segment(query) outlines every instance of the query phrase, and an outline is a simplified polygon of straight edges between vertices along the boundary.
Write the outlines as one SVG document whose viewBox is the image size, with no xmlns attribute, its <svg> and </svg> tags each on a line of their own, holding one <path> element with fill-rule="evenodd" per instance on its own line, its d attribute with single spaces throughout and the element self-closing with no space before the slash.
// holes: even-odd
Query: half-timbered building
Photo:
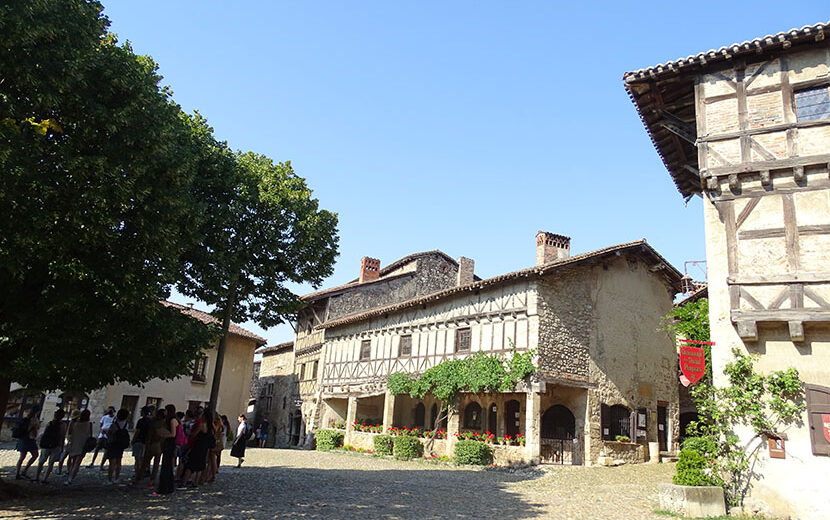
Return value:
<svg viewBox="0 0 830 520">
<path fill-rule="evenodd" d="M 624 74 L 624 83 L 657 149 L 683 197 L 703 196 L 710 306 L 713 370 L 716 384 L 725 384 L 724 368 L 734 348 L 757 355 L 759 370 L 768 371 L 795 366 L 805 384 L 807 407 L 802 423 L 779 433 L 786 450 L 761 454 L 756 468 L 762 475 L 753 497 L 778 515 L 802 518 L 825 518 L 830 506 L 825 480 L 830 473 L 830 268 L 830 46 L 825 36 L 829 25 L 822 23 L 748 41 Z"/>
<path fill-rule="evenodd" d="M 354 422 L 403 427 L 431 428 L 443 404 L 428 396 L 422 399 L 391 395 L 386 388 L 387 375 L 399 371 L 417 374 L 445 360 L 463 358 L 477 352 L 502 355 L 533 350 L 539 368 L 530 381 L 506 392 L 464 395 L 458 403 L 452 403 L 447 425 L 447 439 L 435 443 L 435 453 L 451 455 L 457 431 L 491 432 L 497 436 L 524 434 L 526 445 L 508 447 L 500 461 L 594 463 L 601 458 L 639 462 L 648 457 L 647 443 L 669 450 L 676 444 L 678 419 L 677 364 L 673 341 L 660 327 L 660 319 L 670 311 L 681 275 L 643 240 L 574 256 L 570 255 L 570 238 L 541 231 L 537 236 L 536 266 L 482 280 L 459 276 L 448 287 L 422 295 L 322 320 L 303 331 L 308 337 L 317 333 L 321 349 L 317 387 L 319 394 L 318 424 L 346 423 L 346 443 L 371 448 L 371 437 L 353 429 Z"/>
</svg>

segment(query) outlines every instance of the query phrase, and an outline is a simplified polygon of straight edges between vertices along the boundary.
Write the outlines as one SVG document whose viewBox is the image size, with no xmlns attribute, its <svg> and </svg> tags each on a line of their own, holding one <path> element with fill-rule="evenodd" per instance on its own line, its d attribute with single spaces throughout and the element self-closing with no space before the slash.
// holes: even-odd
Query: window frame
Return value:
<svg viewBox="0 0 830 520">
<path fill-rule="evenodd" d="M 631 442 L 636 442 L 636 438 L 631 435 L 632 410 L 623 404 L 609 405 L 601 403 L 601 438 L 605 441 L 616 441 L 616 436 L 627 436 Z"/>
<path fill-rule="evenodd" d="M 399 340 L 398 351 L 398 358 L 407 358 L 412 356 L 412 337 L 411 333 L 406 335 L 400 336 Z M 406 352 L 404 352 L 404 346 L 406 343 Z"/>
<path fill-rule="evenodd" d="M 366 361 L 371 359 L 371 340 L 367 339 L 361 341 L 360 348 L 359 357 L 359 361 Z"/>
<path fill-rule="evenodd" d="M 814 393 L 821 393 L 830 395 L 830 387 L 820 385 L 804 383 L 806 406 L 807 422 L 806 426 L 810 429 L 810 443 L 813 456 L 830 456 L 830 443 L 825 443 L 822 420 L 822 415 L 830 414 L 830 402 L 826 403 L 820 403 L 815 401 Z"/>
<path fill-rule="evenodd" d="M 205 383 L 207 378 L 208 356 L 202 355 L 197 357 L 194 363 L 193 370 L 191 378 L 192 382 Z"/>
<path fill-rule="evenodd" d="M 455 338 L 454 353 L 471 353 L 471 340 L 472 336 L 470 327 L 465 327 L 456 329 Z M 462 343 L 462 339 L 466 334 L 466 341 Z M 461 348 L 463 343 L 467 343 L 465 347 Z"/>
<path fill-rule="evenodd" d="M 830 82 L 824 82 L 820 84 L 808 85 L 798 88 L 793 89 L 792 94 L 792 103 L 794 114 L 798 123 L 807 123 L 821 121 L 825 121 L 830 122 Z M 799 102 L 798 104 L 799 95 L 814 91 L 819 91 L 824 90 L 828 99 L 826 112 L 815 114 L 819 117 L 810 117 L 806 114 L 802 116 L 799 113 Z"/>
</svg>

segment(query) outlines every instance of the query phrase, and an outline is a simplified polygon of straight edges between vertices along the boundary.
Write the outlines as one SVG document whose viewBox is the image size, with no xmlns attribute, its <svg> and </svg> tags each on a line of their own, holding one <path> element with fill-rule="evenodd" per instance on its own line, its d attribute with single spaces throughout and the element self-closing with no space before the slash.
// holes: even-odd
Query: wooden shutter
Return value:
<svg viewBox="0 0 830 520">
<path fill-rule="evenodd" d="M 830 388 L 811 384 L 804 384 L 807 404 L 808 421 L 813 455 L 830 455 Z"/>
<path fill-rule="evenodd" d="M 601 404 L 601 438 L 605 440 L 610 439 L 610 411 L 609 406 L 605 404 Z"/>
</svg>

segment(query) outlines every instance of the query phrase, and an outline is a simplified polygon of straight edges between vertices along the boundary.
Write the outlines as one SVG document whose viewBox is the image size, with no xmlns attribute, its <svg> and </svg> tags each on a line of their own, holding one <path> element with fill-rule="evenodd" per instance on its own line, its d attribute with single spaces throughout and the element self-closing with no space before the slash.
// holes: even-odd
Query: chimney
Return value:
<svg viewBox="0 0 830 520">
<path fill-rule="evenodd" d="M 569 258 L 570 238 L 565 236 L 543 231 L 539 231 L 536 236 L 536 265 L 538 266 L 559 260 Z"/>
<path fill-rule="evenodd" d="M 458 260 L 458 268 L 456 280 L 456 286 L 468 285 L 474 281 L 474 260 L 461 256 Z"/>
<path fill-rule="evenodd" d="M 359 279 L 359 283 L 375 280 L 379 278 L 380 260 L 368 257 L 363 257 L 361 261 L 361 265 Z"/>
</svg>

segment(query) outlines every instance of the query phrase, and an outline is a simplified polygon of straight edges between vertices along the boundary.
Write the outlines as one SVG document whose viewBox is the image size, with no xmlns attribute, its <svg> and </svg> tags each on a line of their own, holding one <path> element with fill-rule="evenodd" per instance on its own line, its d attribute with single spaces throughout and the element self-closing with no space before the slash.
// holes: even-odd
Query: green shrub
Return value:
<svg viewBox="0 0 830 520">
<path fill-rule="evenodd" d="M 316 441 L 316 449 L 320 451 L 328 451 L 333 449 L 342 447 L 344 440 L 344 431 L 325 429 L 320 429 L 315 433 Z"/>
<path fill-rule="evenodd" d="M 676 472 L 672 480 L 675 485 L 695 486 L 722 486 L 723 482 L 712 470 L 707 461 L 706 457 L 694 450 L 684 448 L 680 452 L 676 468 Z"/>
<path fill-rule="evenodd" d="M 470 440 L 462 440 L 455 443 L 454 456 L 455 464 L 489 465 L 492 461 L 493 457 L 493 450 L 489 445 L 481 442 Z"/>
<path fill-rule="evenodd" d="M 375 453 L 380 456 L 392 455 L 393 453 L 394 440 L 392 436 L 383 434 L 379 435 L 376 435 L 373 440 Z"/>
<path fill-rule="evenodd" d="M 684 440 L 682 444 L 682 449 L 695 451 L 708 459 L 712 459 L 717 452 L 718 448 L 717 443 L 712 437 L 700 436 L 702 437 L 689 437 Z"/>
<path fill-rule="evenodd" d="M 423 446 L 418 438 L 410 436 L 399 436 L 394 438 L 393 445 L 393 455 L 396 460 L 410 460 L 414 458 L 419 458 L 423 456 Z"/>
</svg>

